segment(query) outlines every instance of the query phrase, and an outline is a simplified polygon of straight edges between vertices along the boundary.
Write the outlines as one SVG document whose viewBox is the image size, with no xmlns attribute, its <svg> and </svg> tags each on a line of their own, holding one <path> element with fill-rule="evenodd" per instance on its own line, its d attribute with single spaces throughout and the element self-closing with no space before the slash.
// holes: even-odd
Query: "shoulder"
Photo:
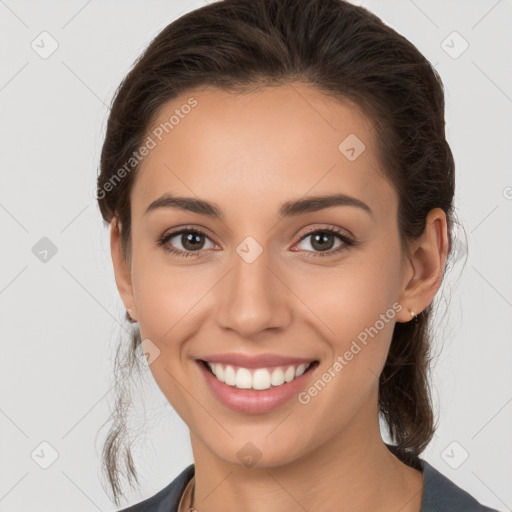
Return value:
<svg viewBox="0 0 512 512">
<path fill-rule="evenodd" d="M 466 491 L 459 487 L 427 462 L 420 458 L 424 476 L 424 487 L 421 512 L 500 512 L 495 509 L 488 508 L 480 503 Z"/>
<path fill-rule="evenodd" d="M 117 512 L 176 512 L 182 495 L 185 488 L 194 475 L 195 467 L 193 463 L 186 468 L 168 485 L 163 489 L 151 497 L 143 501 Z"/>
</svg>

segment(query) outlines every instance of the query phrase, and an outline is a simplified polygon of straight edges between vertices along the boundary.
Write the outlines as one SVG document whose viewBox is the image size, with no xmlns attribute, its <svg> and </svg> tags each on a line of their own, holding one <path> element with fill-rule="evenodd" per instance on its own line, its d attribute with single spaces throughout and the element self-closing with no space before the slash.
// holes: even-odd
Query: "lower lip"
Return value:
<svg viewBox="0 0 512 512">
<path fill-rule="evenodd" d="M 237 412 L 254 414 L 268 412 L 281 406 L 302 390 L 306 382 L 314 371 L 317 365 L 316 363 L 312 363 L 308 370 L 300 376 L 290 382 L 264 390 L 240 389 L 220 381 L 206 368 L 203 362 L 197 360 L 197 362 L 209 388 L 219 401 L 224 405 Z"/>
</svg>

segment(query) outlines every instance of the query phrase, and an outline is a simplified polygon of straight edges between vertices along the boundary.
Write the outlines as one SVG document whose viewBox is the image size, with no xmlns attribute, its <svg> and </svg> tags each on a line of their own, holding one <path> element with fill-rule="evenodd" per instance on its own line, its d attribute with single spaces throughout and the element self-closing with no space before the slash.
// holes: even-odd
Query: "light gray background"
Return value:
<svg viewBox="0 0 512 512">
<path fill-rule="evenodd" d="M 104 227 L 93 193 L 109 103 L 115 90 L 137 56 L 161 29 L 185 12 L 203 5 L 203 1 L 86 1 L 47 2 L 0 0 L 0 128 L 1 162 L 0 213 L 2 249 L 0 253 L 0 297 L 2 336 L 0 426 L 0 512 L 115 510 L 100 482 L 99 457 L 102 438 L 95 436 L 108 415 L 113 348 L 123 334 L 123 309 L 114 282 L 108 243 L 108 230 Z M 434 369 L 435 402 L 439 413 L 439 430 L 422 457 L 482 502 L 503 511 L 512 508 L 512 438 L 512 339 L 512 173 L 510 152 L 512 128 L 512 2 L 508 0 L 451 1 L 437 0 L 378 0 L 361 2 L 413 42 L 439 70 L 446 87 L 448 138 L 455 156 L 457 171 L 456 207 L 468 235 L 468 258 L 464 268 L 464 242 L 458 243 L 459 260 L 445 283 L 439 304 L 449 312 L 437 331 L 440 357 Z M 187 430 L 150 377 L 135 415 L 143 427 L 142 413 L 146 410 L 148 436 L 135 446 L 136 461 L 144 483 L 140 494 L 129 492 L 127 502 L 136 502 L 164 488 L 192 459 Z M 58 50 L 43 60 L 30 45 L 45 30 L 58 42 Z M 50 238 L 58 252 L 44 264 L 31 250 L 42 237 Z M 470 45 L 464 53 L 453 58 L 464 46 L 452 31 L 457 31 Z M 59 455 L 46 470 L 39 465 L 50 460 L 52 449 Z M 470 456 L 461 464 L 465 451 Z"/>
</svg>

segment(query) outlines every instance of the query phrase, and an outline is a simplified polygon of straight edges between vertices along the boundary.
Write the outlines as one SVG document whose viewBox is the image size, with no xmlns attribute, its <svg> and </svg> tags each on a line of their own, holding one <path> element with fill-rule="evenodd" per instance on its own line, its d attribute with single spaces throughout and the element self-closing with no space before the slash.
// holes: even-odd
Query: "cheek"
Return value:
<svg viewBox="0 0 512 512">
<path fill-rule="evenodd" d="M 324 291 L 309 295 L 309 303 L 320 319 L 312 320 L 317 331 L 321 325 L 327 325 L 328 329 L 323 327 L 327 349 L 323 371 L 315 382 L 301 396 L 301 404 L 305 404 L 304 410 L 323 424 L 330 425 L 333 431 L 348 422 L 364 404 L 368 403 L 368 396 L 377 396 L 378 378 L 385 364 L 391 341 L 397 313 L 401 306 L 396 302 L 397 278 L 398 274 L 393 265 L 389 265 L 385 273 L 380 265 L 374 265 L 368 260 L 339 271 L 339 276 L 324 280 L 316 289 Z"/>
<path fill-rule="evenodd" d="M 343 395 L 350 392 L 352 399 L 357 401 L 352 391 L 356 389 L 365 395 L 376 383 L 377 376 L 381 373 L 385 363 L 391 341 L 397 313 L 401 307 L 398 301 L 400 286 L 400 255 L 398 244 L 390 246 L 384 242 L 380 244 L 376 243 L 360 257 L 355 253 L 337 268 L 326 269 L 326 272 L 307 282 L 297 280 L 297 294 L 308 298 L 307 303 L 310 308 L 319 318 L 313 317 L 314 328 L 323 332 L 328 345 L 327 366 L 331 366 L 338 360 L 337 368 L 331 368 L 331 373 L 337 376 L 332 380 L 337 382 L 331 388 L 331 394 L 336 390 Z M 330 399 L 337 400 L 334 394 Z"/>
<path fill-rule="evenodd" d="M 187 363 L 185 359 L 184 342 L 195 335 L 200 326 L 196 316 L 199 310 L 197 302 L 204 294 L 204 284 L 190 272 L 181 272 L 178 268 L 166 265 L 152 254 L 152 259 L 142 252 L 133 255 L 132 282 L 142 343 L 149 347 L 151 357 L 151 351 L 156 355 L 149 365 L 149 369 L 157 385 L 172 406 L 181 417 L 189 421 L 190 407 L 188 395 L 183 390 L 183 386 L 189 377 L 186 372 Z"/>
<path fill-rule="evenodd" d="M 132 282 L 134 298 L 137 309 L 139 326 L 143 335 L 160 341 L 176 339 L 176 332 L 182 330 L 182 323 L 189 323 L 196 313 L 198 300 L 205 294 L 205 290 L 211 289 L 214 283 L 213 276 L 201 270 L 199 266 L 187 267 L 169 263 L 163 249 L 146 250 L 134 251 L 132 262 Z"/>
<path fill-rule="evenodd" d="M 398 240 L 383 239 L 372 241 L 371 247 L 350 254 L 336 266 L 328 268 L 311 267 L 306 275 L 304 268 L 289 268 L 285 278 L 316 320 L 317 328 L 324 324 L 322 329 L 328 338 L 335 337 L 342 346 L 371 326 L 392 307 L 398 296 L 400 281 L 400 256 Z M 188 327 L 186 335 L 191 336 L 190 329 L 195 317 L 199 318 L 202 310 L 209 301 L 200 302 L 208 291 L 214 288 L 220 274 L 209 265 L 179 266 L 168 262 L 162 249 L 154 250 L 142 249 L 143 243 L 134 246 L 140 249 L 133 253 L 132 278 L 134 296 L 138 313 L 139 326 L 144 337 L 160 340 L 180 339 L 178 333 Z M 305 309 L 303 319 L 311 316 Z M 383 335 L 390 334 L 387 329 L 383 329 Z"/>
<path fill-rule="evenodd" d="M 394 320 L 396 302 L 399 295 L 400 281 L 399 254 L 395 253 L 383 257 L 383 252 L 377 250 L 372 252 L 368 251 L 361 257 L 355 256 L 342 263 L 337 268 L 333 267 L 317 274 L 312 279 L 296 279 L 294 289 L 298 296 L 308 298 L 305 302 L 325 325 L 323 332 L 343 345 L 349 340 L 358 336 L 364 329 L 374 325 L 385 314 L 387 319 L 386 327 L 382 329 L 384 336 L 391 335 L 392 329 L 389 320 Z"/>
</svg>

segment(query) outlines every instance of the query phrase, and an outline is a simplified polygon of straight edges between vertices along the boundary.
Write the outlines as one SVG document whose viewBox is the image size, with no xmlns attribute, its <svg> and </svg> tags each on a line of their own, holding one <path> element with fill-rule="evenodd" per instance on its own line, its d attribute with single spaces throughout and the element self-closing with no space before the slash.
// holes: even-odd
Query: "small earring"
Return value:
<svg viewBox="0 0 512 512">
<path fill-rule="evenodd" d="M 412 319 L 416 320 L 417 319 L 417 315 L 415 313 L 413 309 L 409 308 L 409 311 L 411 315 Z"/>
</svg>

